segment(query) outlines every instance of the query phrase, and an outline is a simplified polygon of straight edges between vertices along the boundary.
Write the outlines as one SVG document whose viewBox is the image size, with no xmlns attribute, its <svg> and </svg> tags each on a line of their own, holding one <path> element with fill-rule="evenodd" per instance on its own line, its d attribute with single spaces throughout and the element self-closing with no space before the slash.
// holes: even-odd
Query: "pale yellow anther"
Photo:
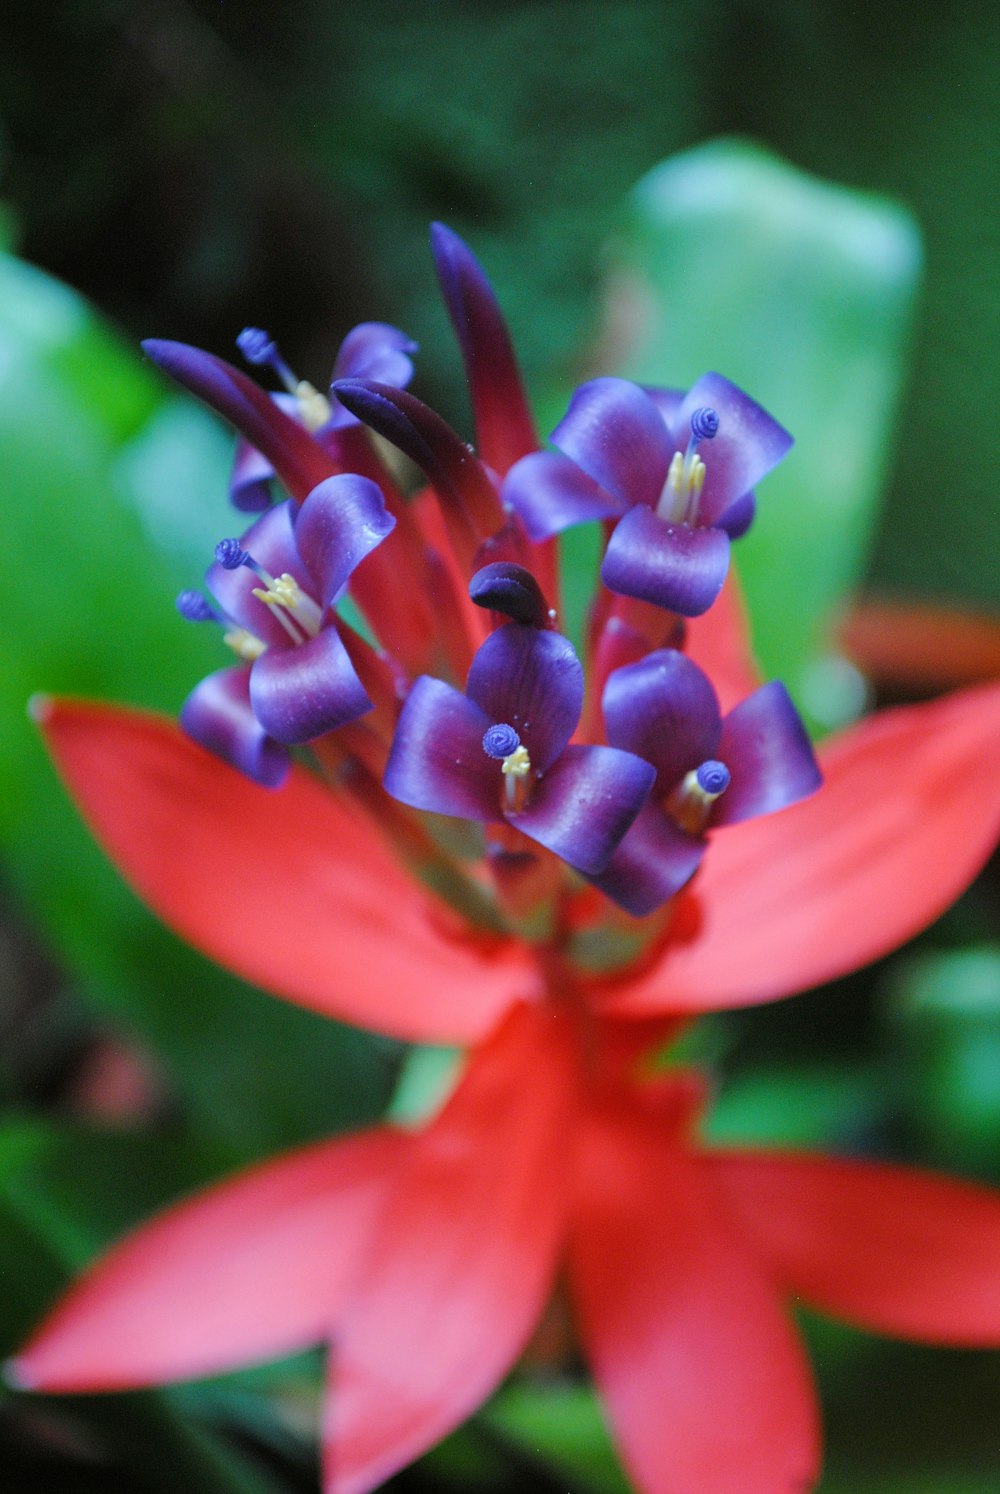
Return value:
<svg viewBox="0 0 1000 1494">
<path fill-rule="evenodd" d="M 295 394 L 298 404 L 300 417 L 307 430 L 313 432 L 325 425 L 330 418 L 331 408 L 329 400 L 323 395 L 308 381 L 300 380 L 295 388 Z"/>
<path fill-rule="evenodd" d="M 280 577 L 274 578 L 266 588 L 254 588 L 252 595 L 268 605 L 273 607 L 279 606 L 293 612 L 300 606 L 303 600 L 303 594 L 295 578 L 288 573 L 283 573 Z"/>
<path fill-rule="evenodd" d="M 523 745 L 519 745 L 515 751 L 502 760 L 502 773 L 514 779 L 526 777 L 531 771 L 531 761 L 527 750 Z"/>
<path fill-rule="evenodd" d="M 267 645 L 261 640 L 244 628 L 233 628 L 225 632 L 224 641 L 238 656 L 248 662 L 252 662 L 258 658 L 266 651 Z"/>
<path fill-rule="evenodd" d="M 696 453 L 687 455 L 677 451 L 672 458 L 657 507 L 657 513 L 669 522 L 691 522 L 696 515 L 697 505 L 705 482 L 706 470 L 705 464 Z"/>
</svg>

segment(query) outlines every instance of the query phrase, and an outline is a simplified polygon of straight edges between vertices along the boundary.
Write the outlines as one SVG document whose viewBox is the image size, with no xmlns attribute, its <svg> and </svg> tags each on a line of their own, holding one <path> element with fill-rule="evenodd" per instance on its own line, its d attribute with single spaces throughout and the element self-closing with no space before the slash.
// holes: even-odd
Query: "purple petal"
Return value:
<svg viewBox="0 0 1000 1494">
<path fill-rule="evenodd" d="M 303 426 L 289 416 L 248 376 L 223 360 L 201 350 L 176 342 L 151 339 L 143 342 L 143 349 L 151 359 L 181 384 L 197 395 L 230 422 L 270 462 L 292 496 L 300 500 L 331 472 L 329 460 Z"/>
<path fill-rule="evenodd" d="M 603 869 L 648 796 L 656 774 L 650 765 L 634 755 L 608 747 L 570 745 L 536 784 L 528 805 L 521 813 L 505 815 L 509 823 L 584 873 L 595 874 Z"/>
<path fill-rule="evenodd" d="M 373 481 L 353 474 L 341 474 L 327 479 L 316 487 L 303 502 L 295 523 L 295 544 L 318 589 L 315 594 L 324 607 L 331 605 L 359 564 L 395 528 L 395 519 L 388 513 L 382 492 Z"/>
<path fill-rule="evenodd" d="M 288 775 L 292 761 L 287 749 L 264 731 L 251 708 L 249 696 L 249 666 L 226 668 L 203 679 L 189 695 L 180 712 L 180 725 L 190 738 L 261 785 L 272 788 L 279 787 Z"/>
<path fill-rule="evenodd" d="M 473 602 L 482 607 L 491 609 L 517 622 L 530 625 L 538 629 L 548 626 L 549 612 L 546 600 L 534 575 L 523 566 L 514 562 L 502 560 L 484 566 L 474 574 L 469 585 L 469 593 Z"/>
<path fill-rule="evenodd" d="M 215 562 L 206 573 L 206 584 L 227 615 L 236 623 L 268 644 L 283 648 L 289 646 L 289 637 L 272 608 L 253 596 L 254 589 L 263 587 L 260 578 L 246 566 L 229 570 Z M 241 546 L 267 571 L 276 577 L 286 572 L 292 575 L 307 593 L 311 584 L 295 543 L 294 524 L 296 505 L 289 500 L 268 510 L 240 539 Z"/>
<path fill-rule="evenodd" d="M 270 650 L 253 663 L 250 678 L 250 697 L 254 712 L 264 729 L 277 740 L 292 745 L 308 742 L 356 719 L 372 708 L 372 703 L 360 682 L 345 648 L 334 627 L 328 627 L 304 643 L 280 651 Z"/>
<path fill-rule="evenodd" d="M 609 676 L 602 700 L 609 744 L 633 752 L 651 763 L 657 771 L 656 794 L 666 795 L 693 769 L 706 759 L 715 756 L 721 734 L 721 717 L 717 696 L 707 676 L 695 663 L 675 649 L 661 649 L 647 655 L 641 661 L 620 668 Z"/>
<path fill-rule="evenodd" d="M 644 391 L 654 403 L 659 411 L 672 436 L 676 421 L 678 412 L 685 398 L 685 392 L 681 390 L 668 389 L 655 386 L 641 385 Z"/>
<path fill-rule="evenodd" d="M 427 675 L 415 681 L 401 713 L 383 780 L 386 790 L 400 801 L 419 809 L 485 822 L 501 819 L 500 802 L 503 790 L 501 763 L 488 757 L 482 746 L 483 735 L 492 723 L 474 703 L 452 687 Z"/>
<path fill-rule="evenodd" d="M 650 602 L 686 617 L 700 616 L 718 598 L 729 566 L 729 538 L 722 530 L 670 524 L 645 506 L 635 506 L 619 521 L 609 542 L 601 569 L 602 580 L 611 590 Z"/>
<path fill-rule="evenodd" d="M 406 387 L 412 379 L 414 365 L 409 355 L 418 352 L 418 345 L 401 330 L 389 324 L 377 322 L 365 322 L 354 327 L 342 341 L 335 360 L 331 381 L 356 378 L 374 380 L 395 387 Z M 358 423 L 357 419 L 333 396 L 331 417 L 324 429 L 331 430 Z"/>
<path fill-rule="evenodd" d="M 620 516 L 627 506 L 599 486 L 573 461 L 560 453 L 540 452 L 525 457 L 510 470 L 501 489 L 501 499 L 505 507 L 516 512 L 531 539 L 536 543 L 547 539 L 567 528 L 577 524 Z"/>
<path fill-rule="evenodd" d="M 657 505 L 674 451 L 669 432 L 654 400 L 639 386 L 620 378 L 599 378 L 582 385 L 574 392 L 566 415 L 553 432 L 551 442 L 580 466 L 596 482 L 624 504 Z"/>
<path fill-rule="evenodd" d="M 467 695 L 488 716 L 488 724 L 505 723 L 515 728 L 528 752 L 534 772 L 542 775 L 560 754 L 577 726 L 582 708 L 584 689 L 583 669 L 569 641 L 560 634 L 510 622 L 491 634 L 475 655 L 467 681 Z"/>
<path fill-rule="evenodd" d="M 751 491 L 744 494 L 729 505 L 716 521 L 714 526 L 725 531 L 729 536 L 731 541 L 742 537 L 749 529 L 755 516 L 756 508 L 755 494 Z"/>
<path fill-rule="evenodd" d="M 698 452 L 706 466 L 706 476 L 699 507 L 699 523 L 711 525 L 738 499 L 748 492 L 787 454 L 794 440 L 760 405 L 718 373 L 708 373 L 696 382 L 679 408 L 674 425 L 674 433 L 678 447 L 683 450 L 689 437 L 691 416 L 698 408 L 711 407 L 719 415 L 719 428 L 714 440 L 702 442 Z"/>
<path fill-rule="evenodd" d="M 783 684 L 771 681 L 757 690 L 725 717 L 717 756 L 731 771 L 730 785 L 714 805 L 708 823 L 712 827 L 735 823 L 787 807 L 814 792 L 821 785 L 822 777 L 802 722 Z"/>
<path fill-rule="evenodd" d="M 270 461 L 241 436 L 237 443 L 229 484 L 230 499 L 235 509 L 248 513 L 258 513 L 270 507 L 272 499 L 271 483 L 275 476 L 274 468 Z"/>
<path fill-rule="evenodd" d="M 659 907 L 684 887 L 697 869 L 707 845 L 706 839 L 687 834 L 657 804 L 647 803 L 602 872 L 590 879 L 597 888 L 632 915 L 641 918 Z"/>
<path fill-rule="evenodd" d="M 462 350 L 475 420 L 478 447 L 484 461 L 502 475 L 520 458 L 539 445 L 519 372 L 510 336 L 489 280 L 474 255 L 457 235 L 440 223 L 431 226 L 431 244 L 441 288 Z"/>
</svg>

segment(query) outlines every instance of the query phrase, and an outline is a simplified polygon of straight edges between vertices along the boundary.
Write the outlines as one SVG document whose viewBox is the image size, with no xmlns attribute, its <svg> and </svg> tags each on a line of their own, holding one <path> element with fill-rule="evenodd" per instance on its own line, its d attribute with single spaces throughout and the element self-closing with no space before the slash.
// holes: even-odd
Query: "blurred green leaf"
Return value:
<svg viewBox="0 0 1000 1494">
<path fill-rule="evenodd" d="M 760 485 L 758 521 L 736 551 L 754 622 L 756 649 L 766 675 L 781 675 L 821 725 L 860 709 L 856 682 L 810 673 L 827 650 L 830 615 L 856 580 L 866 557 L 886 470 L 888 441 L 900 391 L 912 306 L 920 268 L 920 243 L 914 223 L 900 206 L 813 178 L 748 142 L 720 141 L 685 152 L 653 170 L 637 185 L 611 256 L 609 307 L 611 353 L 618 372 L 642 382 L 687 388 L 706 369 L 718 369 L 758 399 L 797 439 L 792 454 Z"/>
<path fill-rule="evenodd" d="M 886 1102 L 886 1088 L 875 1068 L 857 1063 L 825 1064 L 795 1064 L 786 1062 L 782 1067 L 762 1068 L 733 1077 L 726 1083 L 708 1113 L 705 1124 L 706 1138 L 715 1145 L 744 1145 L 822 1147 L 834 1144 L 876 1123 Z"/>
<path fill-rule="evenodd" d="M 169 395 L 138 356 L 123 349 L 75 293 L 15 259 L 0 256 L 0 465 L 8 490 L 5 530 L 6 575 L 19 594 L 4 607 L 0 625 L 0 841 L 11 886 L 41 914 L 63 958 L 82 975 L 87 999 L 153 1044 L 206 1133 L 225 1137 L 235 1158 L 366 1119 L 379 1112 L 391 1089 L 393 1049 L 254 992 L 185 949 L 141 909 L 90 841 L 56 781 L 24 708 L 33 690 L 111 697 L 173 711 L 199 676 L 225 661 L 215 630 L 188 626 L 173 612 L 172 596 L 198 576 L 211 537 L 234 525 L 225 501 L 227 437 L 193 402 Z"/>
<path fill-rule="evenodd" d="M 585 1494 L 631 1494 L 632 1487 L 622 1470 L 610 1439 L 596 1395 L 588 1386 L 572 1384 L 556 1385 L 534 1383 L 509 1387 L 490 1406 L 484 1414 L 484 1419 L 574 1480 L 574 1488 Z"/>
</svg>

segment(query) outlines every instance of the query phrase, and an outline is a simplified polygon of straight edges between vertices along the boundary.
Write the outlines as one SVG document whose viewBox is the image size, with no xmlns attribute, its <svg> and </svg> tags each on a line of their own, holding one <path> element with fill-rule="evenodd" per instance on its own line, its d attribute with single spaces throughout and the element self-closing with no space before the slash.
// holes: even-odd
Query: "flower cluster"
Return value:
<svg viewBox="0 0 1000 1494">
<path fill-rule="evenodd" d="M 1000 1199 L 984 1190 L 897 1168 L 785 1154 L 710 1152 L 697 1139 L 705 1082 L 681 1067 L 650 1068 L 695 1013 L 785 996 L 865 964 L 928 924 L 974 875 L 1000 834 L 1000 786 L 980 773 L 982 745 L 1000 728 L 1000 688 L 989 687 L 867 720 L 822 748 L 823 776 L 784 686 L 756 679 L 729 570 L 729 548 L 753 519 L 755 486 L 788 450 L 790 437 L 759 405 L 716 373 L 682 394 L 599 378 L 578 389 L 547 450 L 539 444 L 499 307 L 477 261 L 451 232 L 433 230 L 437 274 L 464 354 L 479 453 L 408 390 L 414 346 L 395 328 L 367 323 L 344 339 L 328 397 L 296 378 L 264 332 L 244 332 L 240 349 L 283 383 L 275 397 L 218 357 L 171 343 L 148 343 L 149 355 L 237 427 L 233 502 L 259 515 L 244 535 L 222 539 L 201 591 L 178 599 L 186 619 L 218 622 L 240 661 L 198 684 L 182 710 L 183 731 L 142 712 L 47 701 L 39 719 L 66 782 L 111 856 L 160 915 L 201 950 L 285 998 L 396 1037 L 469 1046 L 461 1078 L 437 1115 L 411 1131 L 386 1125 L 273 1160 L 172 1209 L 122 1242 L 67 1295 L 8 1369 L 23 1388 L 97 1391 L 205 1374 L 329 1340 L 331 1393 L 324 1429 L 327 1494 L 366 1494 L 474 1411 L 517 1361 L 563 1274 L 580 1340 L 632 1479 L 643 1494 L 781 1494 L 815 1485 L 820 1444 L 811 1378 L 782 1301 L 797 1298 L 874 1330 L 961 1344 L 1000 1344 Z M 584 520 L 601 521 L 607 538 L 583 649 L 563 634 L 557 533 Z M 423 472 L 427 487 L 405 497 L 406 462 Z"/>
</svg>

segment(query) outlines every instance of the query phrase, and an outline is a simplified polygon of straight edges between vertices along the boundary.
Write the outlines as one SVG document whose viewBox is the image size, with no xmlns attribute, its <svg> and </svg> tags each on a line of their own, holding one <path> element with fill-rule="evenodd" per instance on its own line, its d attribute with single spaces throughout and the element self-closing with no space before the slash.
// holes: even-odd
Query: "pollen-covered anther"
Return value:
<svg viewBox="0 0 1000 1494">
<path fill-rule="evenodd" d="M 690 446 L 687 453 L 676 452 L 673 456 L 656 510 L 662 518 L 674 523 L 692 523 L 696 519 L 698 504 L 705 481 L 706 469 L 704 462 Z"/>
<path fill-rule="evenodd" d="M 309 432 L 314 432 L 326 425 L 331 416 L 331 402 L 308 381 L 299 379 L 295 386 L 294 392 L 298 405 L 298 413 L 303 424 Z"/>
<path fill-rule="evenodd" d="M 239 657 L 247 662 L 253 662 L 266 652 L 267 646 L 263 641 L 245 629 L 237 627 L 226 630 L 224 636 L 224 641 Z"/>
<path fill-rule="evenodd" d="M 683 829 L 692 834 L 700 834 L 704 828 L 713 804 L 728 788 L 731 778 L 729 770 L 724 763 L 714 760 L 706 760 L 696 769 L 688 772 L 678 788 L 671 797 L 669 807 L 673 816 Z"/>
</svg>

